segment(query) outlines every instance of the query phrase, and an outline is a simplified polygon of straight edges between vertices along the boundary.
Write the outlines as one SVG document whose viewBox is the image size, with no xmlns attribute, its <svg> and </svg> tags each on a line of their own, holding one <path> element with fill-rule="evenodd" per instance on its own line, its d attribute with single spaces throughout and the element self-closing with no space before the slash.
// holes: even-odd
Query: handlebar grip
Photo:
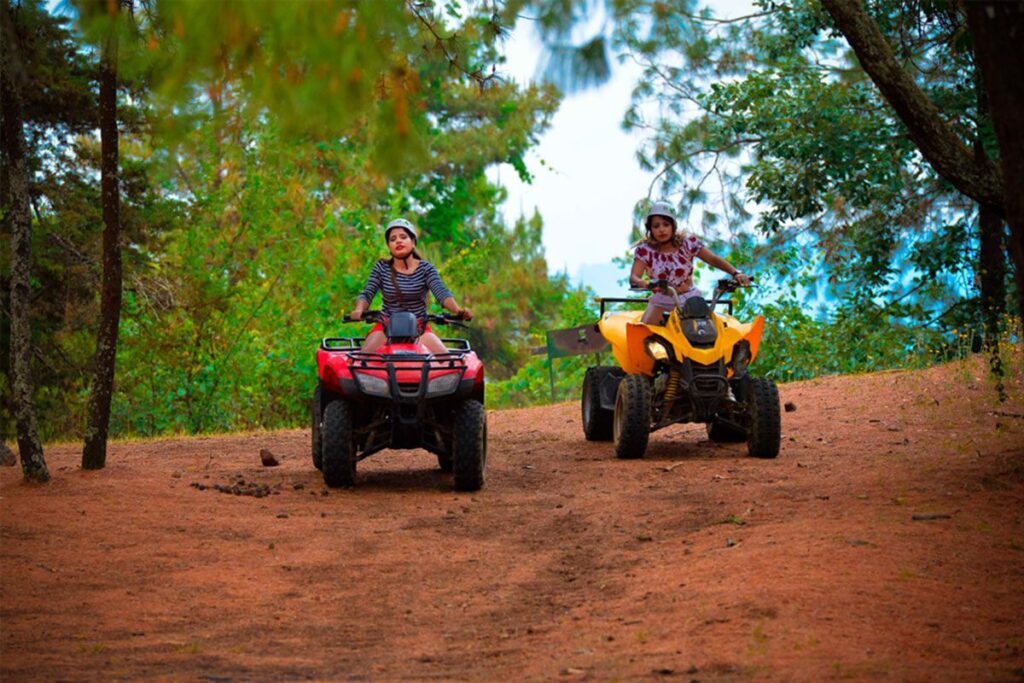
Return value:
<svg viewBox="0 0 1024 683">
<path fill-rule="evenodd" d="M 382 312 L 378 310 L 368 310 L 363 312 L 362 317 L 358 320 L 353 318 L 347 314 L 343 316 L 342 323 L 354 323 L 358 322 L 367 323 L 374 323 L 379 322 L 382 316 Z"/>
</svg>

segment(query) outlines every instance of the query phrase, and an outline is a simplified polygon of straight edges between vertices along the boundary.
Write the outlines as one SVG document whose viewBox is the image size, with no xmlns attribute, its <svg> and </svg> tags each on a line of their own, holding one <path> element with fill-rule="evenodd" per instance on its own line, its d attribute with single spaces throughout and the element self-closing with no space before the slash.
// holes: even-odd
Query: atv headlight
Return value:
<svg viewBox="0 0 1024 683">
<path fill-rule="evenodd" d="M 458 385 L 462 375 L 456 371 L 448 374 L 433 378 L 428 382 L 427 391 L 428 396 L 442 395 L 454 392 Z"/>
<path fill-rule="evenodd" d="M 390 388 L 386 379 L 373 375 L 365 373 L 353 373 L 358 380 L 359 386 L 363 393 L 370 395 L 386 397 L 390 396 Z"/>
<path fill-rule="evenodd" d="M 664 360 L 668 359 L 669 355 L 668 349 L 664 343 L 654 338 L 651 338 L 645 341 L 645 347 L 648 354 L 649 355 L 656 360 Z"/>
</svg>

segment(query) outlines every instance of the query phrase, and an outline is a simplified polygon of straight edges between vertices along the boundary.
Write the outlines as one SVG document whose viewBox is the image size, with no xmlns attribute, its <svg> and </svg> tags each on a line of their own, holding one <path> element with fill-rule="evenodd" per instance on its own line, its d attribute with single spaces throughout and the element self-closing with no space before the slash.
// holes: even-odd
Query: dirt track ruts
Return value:
<svg viewBox="0 0 1024 683">
<path fill-rule="evenodd" d="M 750 460 L 743 445 L 712 445 L 697 424 L 656 432 L 644 460 L 616 461 L 611 445 L 583 440 L 578 404 L 489 413 L 490 450 L 485 489 L 457 495 L 431 455 L 421 451 L 381 453 L 359 464 L 356 489 L 326 490 L 309 461 L 309 433 L 296 431 L 115 443 L 103 472 L 81 472 L 78 445 L 49 446 L 46 454 L 55 479 L 45 487 L 23 484 L 17 467 L 0 471 L 2 518 L 0 557 L 0 679 L 15 680 L 650 680 L 1023 680 L 1024 674 L 1024 405 L 1020 383 L 1011 384 L 1012 401 L 998 405 L 978 363 L 959 363 L 931 370 L 824 379 L 781 386 L 782 399 L 797 406 L 783 415 L 783 449 L 777 461 Z M 219 493 L 240 481 L 267 497 Z M 260 466 L 261 447 L 283 460 L 275 469 Z"/>
</svg>

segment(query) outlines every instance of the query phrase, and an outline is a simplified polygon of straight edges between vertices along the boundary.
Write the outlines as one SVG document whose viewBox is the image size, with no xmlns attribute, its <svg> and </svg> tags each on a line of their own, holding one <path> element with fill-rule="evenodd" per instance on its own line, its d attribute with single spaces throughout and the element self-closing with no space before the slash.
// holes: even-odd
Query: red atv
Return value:
<svg viewBox="0 0 1024 683">
<path fill-rule="evenodd" d="M 362 321 L 382 323 L 387 341 L 375 352 L 360 351 L 363 338 L 326 337 L 317 352 L 319 382 L 312 399 L 312 463 L 321 470 L 327 486 L 354 486 L 356 462 L 386 448 L 399 449 L 422 448 L 436 454 L 441 470 L 453 472 L 455 490 L 475 491 L 483 485 L 487 442 L 484 404 L 484 367 L 466 339 L 442 339 L 449 351 L 436 355 L 417 342 L 419 334 L 418 319 L 410 312 L 396 312 L 390 319 L 379 311 L 366 311 Z M 428 323 L 466 326 L 453 317 L 429 314 Z M 346 315 L 344 322 L 355 322 Z"/>
</svg>

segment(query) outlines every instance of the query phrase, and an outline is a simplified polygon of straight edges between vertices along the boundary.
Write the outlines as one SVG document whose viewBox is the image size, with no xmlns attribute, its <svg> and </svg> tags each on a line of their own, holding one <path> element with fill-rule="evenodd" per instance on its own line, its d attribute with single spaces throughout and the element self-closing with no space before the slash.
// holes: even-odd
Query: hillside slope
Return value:
<svg viewBox="0 0 1024 683">
<path fill-rule="evenodd" d="M 360 464 L 357 488 L 327 491 L 309 461 L 309 434 L 301 431 L 116 443 L 102 472 L 81 472 L 79 446 L 51 446 L 46 455 L 55 479 L 46 486 L 25 485 L 16 467 L 0 471 L 0 677 L 4 680 L 425 680 L 824 680 L 1019 680 L 1024 668 L 1024 386 L 1011 384 L 1012 401 L 999 405 L 978 361 L 920 371 L 826 378 L 782 386 L 784 447 L 777 461 L 747 459 L 744 445 L 712 445 L 698 425 L 676 426 L 654 434 L 646 459 L 618 462 L 610 446 L 583 440 L 577 403 L 489 413 L 490 447 L 486 489 L 473 495 L 457 494 L 426 452 L 383 452 Z M 267 448 L 283 461 L 279 468 L 261 467 L 259 449 Z M 266 498 L 217 492 L 243 481 L 240 491 L 270 491 Z"/>
</svg>

